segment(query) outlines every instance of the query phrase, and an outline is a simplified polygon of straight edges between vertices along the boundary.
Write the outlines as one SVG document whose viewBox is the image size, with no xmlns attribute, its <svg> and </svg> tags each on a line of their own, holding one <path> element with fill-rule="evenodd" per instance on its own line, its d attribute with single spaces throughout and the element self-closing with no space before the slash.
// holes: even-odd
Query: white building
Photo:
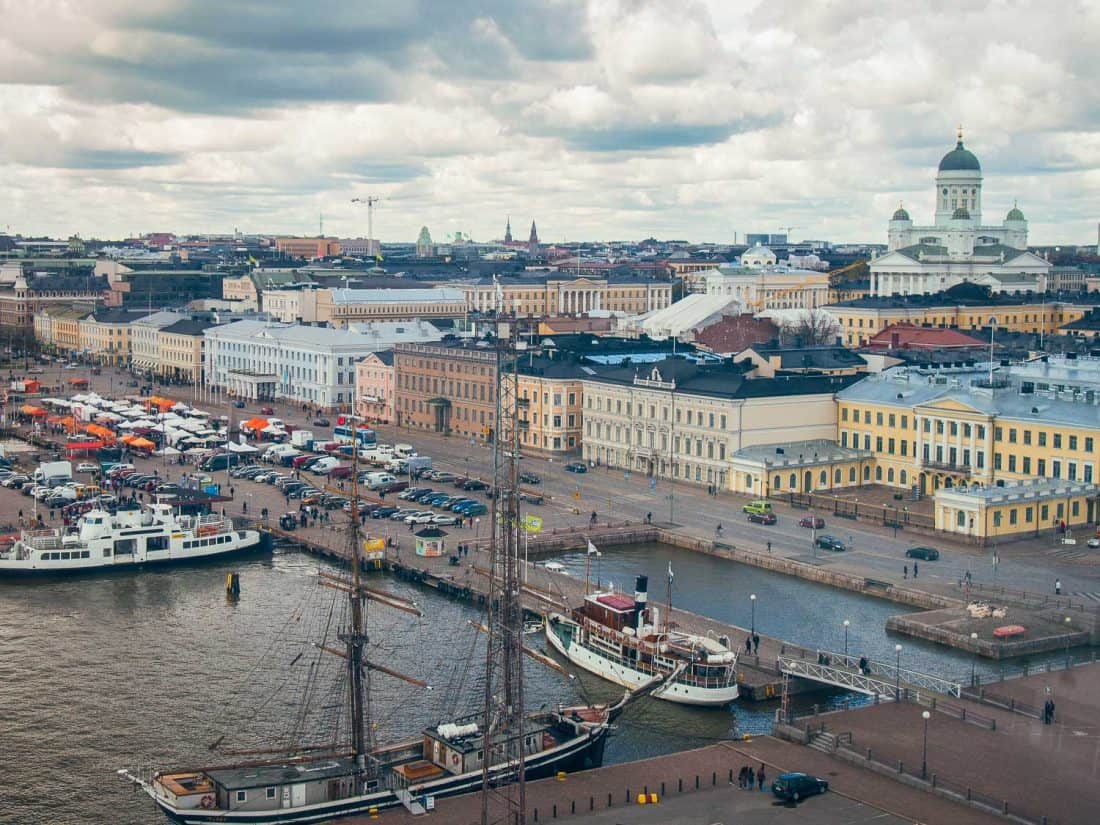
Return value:
<svg viewBox="0 0 1100 825">
<path fill-rule="evenodd" d="M 960 130 L 956 147 L 941 159 L 935 183 L 935 217 L 932 225 L 915 225 L 903 206 L 899 206 L 888 223 L 888 253 L 871 261 L 871 294 L 877 296 L 925 294 L 937 293 L 963 282 L 970 282 L 988 286 L 995 292 L 1014 293 L 1045 290 L 1050 264 L 1027 250 L 1027 221 L 1017 206 L 1011 207 L 1001 225 L 982 225 L 982 174 L 977 157 L 964 147 Z"/>
<path fill-rule="evenodd" d="M 239 397 L 256 400 L 282 398 L 308 403 L 316 408 L 335 409 L 354 401 L 355 363 L 370 353 L 389 349 L 398 343 L 426 343 L 440 340 L 442 335 L 436 327 L 424 321 L 356 323 L 343 330 L 259 321 L 239 321 L 232 324 L 211 328 L 205 332 L 206 381 L 211 385 Z"/>
<path fill-rule="evenodd" d="M 827 274 L 817 271 L 774 265 L 735 268 L 726 264 L 705 273 L 706 295 L 733 298 L 743 305 L 746 311 L 786 309 L 811 309 L 829 304 L 829 283 Z"/>
<path fill-rule="evenodd" d="M 309 324 L 317 323 L 317 289 L 278 289 L 263 291 L 263 301 L 264 309 L 274 318 L 285 323 L 292 323 L 299 322 Z"/>
<path fill-rule="evenodd" d="M 772 250 L 762 245 L 756 244 L 745 251 L 740 257 L 740 265 L 743 267 L 758 267 L 774 265 L 777 261 L 777 257 Z"/>
<path fill-rule="evenodd" d="M 161 361 L 161 353 L 160 330 L 184 320 L 190 319 L 189 315 L 167 310 L 162 310 L 131 322 L 130 327 L 130 344 L 132 368 L 136 371 L 155 372 Z"/>
</svg>

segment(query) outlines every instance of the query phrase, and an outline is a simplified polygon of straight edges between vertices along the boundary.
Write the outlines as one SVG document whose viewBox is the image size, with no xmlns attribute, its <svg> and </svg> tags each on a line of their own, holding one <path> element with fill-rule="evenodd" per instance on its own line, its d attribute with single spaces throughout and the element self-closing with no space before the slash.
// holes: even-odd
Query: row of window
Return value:
<svg viewBox="0 0 1100 825">
<path fill-rule="evenodd" d="M 994 453 L 994 470 L 1007 469 L 1008 472 L 1014 473 L 1018 472 L 1025 475 L 1031 475 L 1033 465 L 1037 476 L 1058 479 L 1063 478 L 1063 469 L 1065 473 L 1065 478 L 1070 481 L 1082 480 L 1086 483 L 1092 483 L 1094 476 L 1094 463 L 1088 462 L 1066 461 L 1062 459 L 1051 459 L 1048 466 L 1047 459 L 1034 459 L 1034 466 L 1031 456 L 1018 457 L 1013 454 L 1005 456 L 1000 453 Z"/>
<path fill-rule="evenodd" d="M 46 561 L 78 559 L 86 559 L 90 557 L 90 551 L 86 550 L 82 551 L 63 551 L 44 553 L 41 554 L 41 560 Z"/>
<path fill-rule="evenodd" d="M 1094 437 L 1088 436 L 1081 438 L 1077 435 L 1064 436 L 1062 433 L 1054 432 L 1049 439 L 1054 449 L 1062 449 L 1064 441 L 1070 451 L 1077 451 L 1082 444 L 1085 453 L 1093 453 L 1095 444 Z M 1019 434 L 1016 427 L 1009 427 L 1007 431 L 1007 443 L 1018 443 L 1021 438 L 1024 445 L 1031 445 L 1033 441 L 1033 431 L 1029 429 L 1022 429 Z M 1034 431 L 1038 446 L 1045 447 L 1048 443 L 1048 433 L 1042 430 Z M 994 440 L 999 442 L 1004 440 L 1005 427 L 994 427 Z"/>
<path fill-rule="evenodd" d="M 494 399 L 493 386 L 486 387 L 486 383 L 476 383 L 439 378 L 425 375 L 417 375 L 401 374 L 398 386 L 408 390 L 439 395 L 441 394 L 454 399 L 465 399 L 492 403 Z"/>
<path fill-rule="evenodd" d="M 467 406 L 459 404 L 452 407 L 450 417 L 458 420 L 474 422 L 484 425 L 486 424 L 486 409 L 475 410 Z M 407 413 L 418 413 L 423 414 L 431 409 L 427 402 L 405 398 L 401 398 L 397 406 Z"/>
<path fill-rule="evenodd" d="M 677 408 L 675 412 L 675 422 L 687 425 L 705 426 L 712 429 L 717 426 L 724 431 L 727 427 L 727 415 L 701 410 L 693 410 Z M 647 421 L 657 421 L 658 405 L 648 404 L 648 416 L 646 416 L 647 406 L 641 402 L 636 402 L 634 415 L 640 418 L 645 417 Z M 585 399 L 585 407 L 591 410 L 604 411 L 604 399 L 598 396 L 594 399 L 590 396 Z M 624 413 L 624 400 L 614 399 L 614 412 L 620 415 Z M 663 405 L 660 408 L 660 420 L 669 421 L 670 408 Z M 625 414 L 631 415 L 631 401 L 625 401 Z M 612 412 L 612 399 L 607 399 L 607 412 Z"/>
<path fill-rule="evenodd" d="M 1023 524 L 1033 523 L 1035 514 L 1035 506 L 1026 507 L 1015 507 L 1008 510 L 1008 522 L 1009 526 L 1019 524 L 1021 511 L 1023 515 Z M 959 509 L 956 513 L 956 525 L 961 528 L 966 528 L 968 521 L 971 530 L 974 526 L 973 518 L 965 511 Z M 1038 506 L 1039 524 L 1044 525 L 1051 521 L 1051 512 L 1049 504 L 1042 504 Z M 993 528 L 1001 528 L 1004 524 L 1004 510 L 995 510 L 993 514 Z M 1065 518 L 1065 502 L 1058 502 L 1055 507 L 1053 521 L 1059 521 Z M 1071 518 L 1077 518 L 1080 514 L 1080 500 L 1073 500 L 1070 504 L 1070 510 Z"/>
<path fill-rule="evenodd" d="M 208 538 L 190 540 L 183 541 L 183 548 L 188 549 L 228 543 L 232 540 L 232 536 L 226 534 Z"/>
</svg>

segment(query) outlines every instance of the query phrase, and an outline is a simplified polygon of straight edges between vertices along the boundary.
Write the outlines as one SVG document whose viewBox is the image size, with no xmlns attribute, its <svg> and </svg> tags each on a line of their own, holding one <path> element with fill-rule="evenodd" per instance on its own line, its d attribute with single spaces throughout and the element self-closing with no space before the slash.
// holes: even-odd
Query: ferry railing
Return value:
<svg viewBox="0 0 1100 825">
<path fill-rule="evenodd" d="M 944 678 L 909 670 L 885 667 L 880 663 L 874 663 L 877 668 L 865 671 L 855 668 L 833 665 L 830 659 L 817 662 L 780 655 L 777 659 L 777 667 L 782 672 L 871 695 L 887 697 L 894 696 L 899 689 L 921 689 L 958 698 L 961 692 L 961 684 Z"/>
</svg>

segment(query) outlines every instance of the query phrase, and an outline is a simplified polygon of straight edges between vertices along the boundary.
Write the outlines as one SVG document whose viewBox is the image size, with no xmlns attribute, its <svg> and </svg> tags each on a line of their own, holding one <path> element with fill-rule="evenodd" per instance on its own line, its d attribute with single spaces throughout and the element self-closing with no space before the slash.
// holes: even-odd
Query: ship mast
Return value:
<svg viewBox="0 0 1100 825">
<path fill-rule="evenodd" d="M 359 785 L 357 793 L 363 793 L 368 780 L 373 777 L 374 769 L 368 758 L 374 749 L 370 702 L 370 680 L 369 669 L 364 667 L 364 652 L 368 639 L 365 623 L 365 596 L 361 583 L 361 548 L 358 485 L 358 458 L 359 450 L 357 418 L 350 414 L 353 452 L 351 482 L 350 521 L 348 536 L 349 562 L 351 566 L 351 586 L 348 591 L 350 623 L 338 637 L 345 643 L 349 683 L 349 706 L 353 754 L 356 761 Z"/>
<path fill-rule="evenodd" d="M 487 639 L 484 699 L 482 782 L 482 824 L 526 825 L 525 768 L 525 721 L 522 661 L 523 653 L 519 558 L 520 512 L 518 494 L 519 432 L 528 422 L 519 418 L 519 408 L 527 406 L 527 400 L 518 398 L 518 385 L 515 318 L 497 324 L 495 357 L 498 380 L 492 450 L 493 466 L 493 492 L 491 512 L 489 583 L 486 621 Z M 489 771 L 492 765 L 507 765 L 508 777 L 503 780 Z"/>
</svg>

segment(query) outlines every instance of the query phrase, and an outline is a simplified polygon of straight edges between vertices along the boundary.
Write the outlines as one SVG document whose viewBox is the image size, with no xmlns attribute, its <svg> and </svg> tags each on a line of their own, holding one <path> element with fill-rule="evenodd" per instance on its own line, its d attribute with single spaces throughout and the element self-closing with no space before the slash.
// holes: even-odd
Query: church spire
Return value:
<svg viewBox="0 0 1100 825">
<path fill-rule="evenodd" d="M 539 242 L 535 221 L 533 219 L 531 226 L 529 241 L 530 244 L 538 244 Z"/>
<path fill-rule="evenodd" d="M 513 239 L 512 234 L 510 223 L 510 215 L 507 219 L 505 236 L 504 237 L 504 243 L 508 244 L 512 243 Z"/>
</svg>

